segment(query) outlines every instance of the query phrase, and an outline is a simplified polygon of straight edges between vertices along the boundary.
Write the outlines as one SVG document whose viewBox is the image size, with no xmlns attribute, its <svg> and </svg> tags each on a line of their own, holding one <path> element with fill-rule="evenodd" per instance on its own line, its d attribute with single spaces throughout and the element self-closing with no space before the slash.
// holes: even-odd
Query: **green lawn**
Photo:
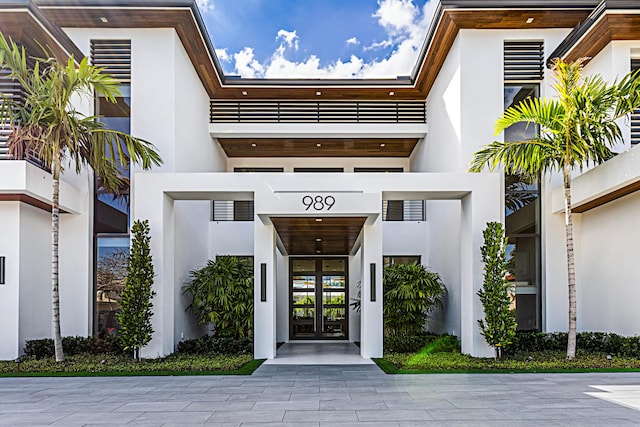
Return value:
<svg viewBox="0 0 640 427">
<path fill-rule="evenodd" d="M 386 373 L 400 374 L 405 373 L 510 373 L 553 372 L 640 371 L 640 360 L 636 358 L 625 358 L 613 356 L 611 360 L 607 360 L 605 354 L 585 354 L 578 352 L 577 358 L 572 361 L 567 361 L 565 352 L 551 352 L 524 354 L 510 357 L 497 361 L 491 358 L 475 358 L 455 352 L 431 353 L 418 352 L 410 354 L 387 354 L 381 359 L 373 359 Z"/>
<path fill-rule="evenodd" d="M 164 358 L 152 359 L 145 359 L 137 362 L 128 357 L 121 355 L 93 355 L 83 354 L 66 357 L 64 362 L 57 364 L 53 358 L 36 359 L 27 358 L 18 363 L 11 361 L 0 361 L 0 377 L 31 376 L 126 376 L 149 375 L 250 375 L 264 360 L 254 360 L 251 355 L 239 355 L 235 356 L 221 355 L 172 355 Z"/>
</svg>

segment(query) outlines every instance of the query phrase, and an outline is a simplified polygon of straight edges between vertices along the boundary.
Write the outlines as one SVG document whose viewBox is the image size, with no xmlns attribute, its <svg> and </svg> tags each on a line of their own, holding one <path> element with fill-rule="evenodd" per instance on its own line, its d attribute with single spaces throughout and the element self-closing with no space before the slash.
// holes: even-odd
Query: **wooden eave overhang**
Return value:
<svg viewBox="0 0 640 427">
<path fill-rule="evenodd" d="M 54 25 L 61 27 L 148 28 L 174 28 L 182 42 L 205 88 L 212 99 L 312 99 L 335 100 L 339 99 L 360 100 L 425 100 L 459 31 L 465 29 L 573 28 L 585 19 L 597 4 L 596 0 L 576 0 L 572 2 L 552 0 L 442 0 L 425 41 L 412 76 L 394 79 L 335 80 L 271 79 L 242 79 L 224 75 L 195 2 L 191 0 L 34 0 L 42 12 Z M 527 18 L 535 18 L 532 23 L 526 24 Z"/>
<path fill-rule="evenodd" d="M 640 2 L 636 0 L 606 0 L 601 2 L 585 20 L 575 27 L 572 31 L 554 52 L 549 56 L 548 65 L 551 66 L 551 61 L 556 58 L 561 58 L 567 61 L 574 61 L 581 58 L 593 58 L 605 48 L 611 41 L 628 40 L 640 40 Z"/>
<path fill-rule="evenodd" d="M 47 50 L 46 54 L 52 54 L 60 60 L 65 61 L 72 55 L 77 62 L 84 57 L 82 53 L 58 26 L 52 25 L 36 6 L 28 0 L 12 0 L 3 2 L 0 6 L 0 29 L 4 36 L 23 46 L 30 55 L 39 56 L 45 56 L 43 48 Z"/>
</svg>

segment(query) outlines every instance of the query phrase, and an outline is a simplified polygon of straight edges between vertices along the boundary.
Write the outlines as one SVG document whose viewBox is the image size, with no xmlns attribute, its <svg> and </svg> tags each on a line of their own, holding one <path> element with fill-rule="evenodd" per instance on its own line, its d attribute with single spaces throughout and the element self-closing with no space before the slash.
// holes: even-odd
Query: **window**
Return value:
<svg viewBox="0 0 640 427">
<path fill-rule="evenodd" d="M 94 215 L 94 237 L 95 271 L 94 275 L 95 291 L 94 331 L 98 336 L 116 335 L 119 329 L 116 314 L 120 309 L 119 300 L 124 287 L 130 244 L 129 232 L 130 218 L 130 205 L 129 194 L 130 168 L 119 166 L 119 171 L 124 183 L 115 191 L 106 191 L 99 176 L 95 176 Z M 107 128 L 130 134 L 131 116 L 130 108 L 131 50 L 131 40 L 91 40 L 91 64 L 101 67 L 118 81 L 121 94 L 113 104 L 101 96 L 95 98 L 95 111 Z"/>
<path fill-rule="evenodd" d="M 510 175 L 505 175 L 505 229 L 508 242 L 507 247 L 508 279 L 513 286 L 512 303 L 516 313 L 516 319 L 519 330 L 539 330 L 541 315 L 541 283 L 540 202 L 540 188 L 538 182 L 528 183 L 518 176 Z M 539 84 L 505 84 L 504 91 L 504 103 L 505 109 L 518 104 L 526 98 L 538 96 Z M 505 141 L 521 141 L 535 138 L 539 130 L 536 126 L 527 126 L 523 124 L 518 124 L 506 129 L 504 133 Z"/>
<path fill-rule="evenodd" d="M 249 173 L 253 172 L 258 173 L 280 173 L 284 172 L 284 168 L 280 167 L 235 167 L 234 170 L 235 173 Z"/>
<path fill-rule="evenodd" d="M 383 256 L 383 263 L 384 267 L 396 264 L 402 264 L 406 265 L 415 264 L 421 264 L 421 255 L 415 255 L 413 256 Z"/>
<path fill-rule="evenodd" d="M 344 168 L 338 167 L 298 167 L 294 168 L 294 172 L 299 173 L 340 173 L 344 172 Z"/>
<path fill-rule="evenodd" d="M 354 167 L 354 173 L 400 173 L 404 172 L 404 167 Z"/>
<path fill-rule="evenodd" d="M 383 214 L 383 221 L 425 221 L 425 200 L 383 200 L 382 212 Z"/>
</svg>

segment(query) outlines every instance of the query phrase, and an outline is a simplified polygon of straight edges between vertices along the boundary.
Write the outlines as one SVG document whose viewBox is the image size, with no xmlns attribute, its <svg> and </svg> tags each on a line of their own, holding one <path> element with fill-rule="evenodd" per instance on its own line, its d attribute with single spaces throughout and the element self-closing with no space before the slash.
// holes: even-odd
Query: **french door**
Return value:
<svg viewBox="0 0 640 427">
<path fill-rule="evenodd" d="M 290 257 L 290 339 L 311 339 L 344 340 L 348 339 L 348 258 L 344 257 L 336 258 L 304 258 Z"/>
</svg>

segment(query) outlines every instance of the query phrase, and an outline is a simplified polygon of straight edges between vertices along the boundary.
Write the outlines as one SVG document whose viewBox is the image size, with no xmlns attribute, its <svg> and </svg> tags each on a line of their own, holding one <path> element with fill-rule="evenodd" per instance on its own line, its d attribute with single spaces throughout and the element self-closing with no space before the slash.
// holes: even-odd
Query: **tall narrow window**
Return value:
<svg viewBox="0 0 640 427">
<path fill-rule="evenodd" d="M 101 177 L 95 176 L 94 219 L 95 251 L 95 312 L 94 321 L 95 333 L 101 336 L 117 334 L 119 329 L 116 314 L 120 309 L 119 301 L 124 284 L 130 244 L 129 233 L 130 215 L 130 170 L 128 166 L 119 169 L 123 182 L 116 191 L 107 191 L 102 184 Z M 130 91 L 131 69 L 131 40 L 91 40 L 91 60 L 93 64 L 102 68 L 120 83 L 119 87 L 121 94 L 114 103 L 108 102 L 104 97 L 96 96 L 95 109 L 102 122 L 109 128 L 130 134 Z"/>
<path fill-rule="evenodd" d="M 507 249 L 508 269 L 508 279 L 513 286 L 514 293 L 512 299 L 516 312 L 516 319 L 519 330 L 540 330 L 541 306 L 540 256 L 541 252 L 540 235 L 540 190 L 538 182 L 529 183 L 514 175 L 505 175 L 505 228 L 508 241 Z M 538 84 L 521 84 L 519 85 L 506 85 L 504 90 L 505 108 L 516 105 L 526 98 L 538 96 Z M 518 124 L 505 130 L 505 141 L 521 141 L 534 138 L 538 131 L 537 127 Z"/>
<path fill-rule="evenodd" d="M 528 183 L 519 176 L 505 175 L 505 227 L 507 238 L 508 279 L 513 286 L 512 303 L 515 310 L 519 330 L 539 330 L 541 326 L 541 295 L 540 186 L 539 182 Z M 504 109 L 517 105 L 525 99 L 539 96 L 540 81 L 544 78 L 544 43 L 540 41 L 519 41 L 504 41 Z M 505 130 L 504 135 L 505 141 L 523 141 L 535 138 L 539 131 L 537 126 L 522 124 L 516 124 Z"/>
</svg>

